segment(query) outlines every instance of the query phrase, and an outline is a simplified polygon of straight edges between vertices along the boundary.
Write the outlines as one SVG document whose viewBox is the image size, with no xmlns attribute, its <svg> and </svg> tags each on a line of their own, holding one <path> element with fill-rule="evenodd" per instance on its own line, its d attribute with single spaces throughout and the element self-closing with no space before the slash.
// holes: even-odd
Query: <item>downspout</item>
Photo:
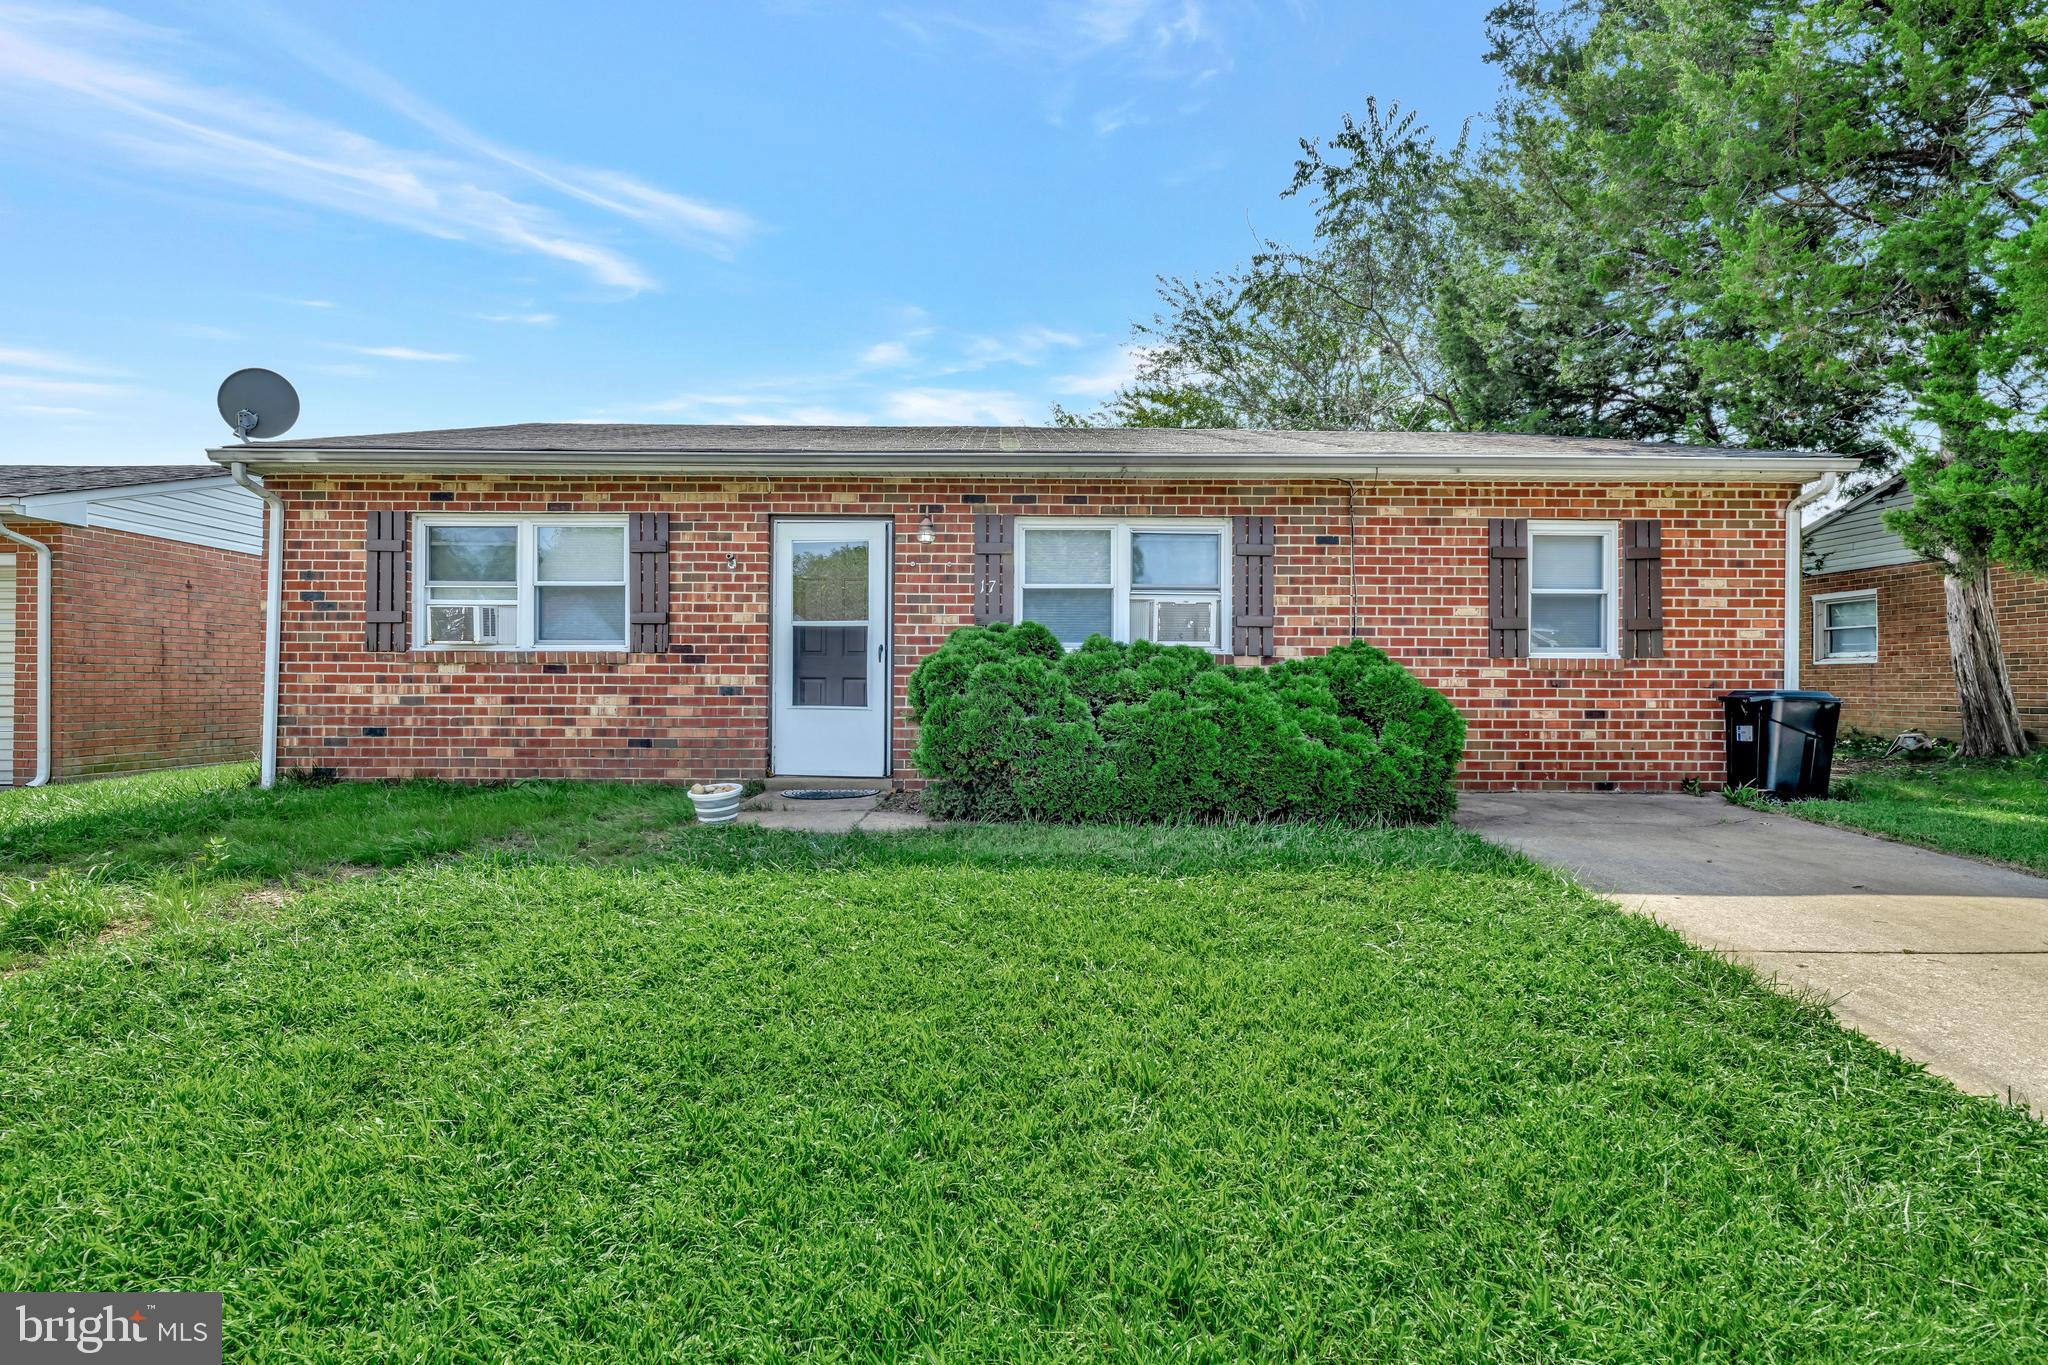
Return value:
<svg viewBox="0 0 2048 1365">
<path fill-rule="evenodd" d="M 1356 642 L 1359 638 L 1358 554 L 1357 533 L 1356 485 L 1352 479 L 1336 478 L 1344 486 L 1347 521 L 1346 545 L 1348 565 L 1348 621 L 1349 639 Z M 1379 471 L 1376 466 L 1371 480 L 1376 483 Z"/>
<path fill-rule="evenodd" d="M 1802 512 L 1805 507 L 1835 491 L 1841 483 L 1839 474 L 1829 473 L 1813 483 L 1803 486 L 1786 507 L 1786 555 L 1783 689 L 1796 691 L 1800 685 L 1802 573 Z"/>
<path fill-rule="evenodd" d="M 1357 551 L 1357 533 L 1355 487 L 1353 480 L 1340 478 L 1336 481 L 1344 486 L 1347 518 L 1346 546 L 1349 574 L 1347 591 L 1349 639 L 1355 642 L 1358 638 Z"/>
<path fill-rule="evenodd" d="M 261 731 L 259 755 L 259 787 L 271 789 L 276 781 L 277 738 L 283 580 L 284 506 L 280 496 L 265 487 L 258 477 L 250 475 L 242 461 L 230 464 L 230 474 L 234 483 L 257 495 L 266 505 L 266 586 Z"/>
<path fill-rule="evenodd" d="M 51 774 L 51 719 L 54 663 L 52 656 L 52 550 L 47 546 L 0 523 L 0 535 L 34 550 L 37 557 L 37 636 L 36 725 L 36 766 L 34 775 L 25 786 L 40 787 L 47 783 Z"/>
</svg>

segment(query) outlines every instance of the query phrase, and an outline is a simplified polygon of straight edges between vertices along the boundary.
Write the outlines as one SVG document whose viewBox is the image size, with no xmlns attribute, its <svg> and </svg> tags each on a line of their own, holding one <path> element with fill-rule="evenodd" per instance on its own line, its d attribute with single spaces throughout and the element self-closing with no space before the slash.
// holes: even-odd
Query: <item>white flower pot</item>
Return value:
<svg viewBox="0 0 2048 1365">
<path fill-rule="evenodd" d="M 730 823 L 736 820 L 741 800 L 742 786 L 737 783 L 708 783 L 704 792 L 689 792 L 699 823 L 712 824 Z"/>
</svg>

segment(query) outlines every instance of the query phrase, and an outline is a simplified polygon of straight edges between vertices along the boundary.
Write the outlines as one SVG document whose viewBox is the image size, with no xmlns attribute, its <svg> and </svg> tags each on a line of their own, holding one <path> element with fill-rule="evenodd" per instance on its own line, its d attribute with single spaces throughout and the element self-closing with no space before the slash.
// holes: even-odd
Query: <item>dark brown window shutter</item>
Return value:
<svg viewBox="0 0 2048 1365">
<path fill-rule="evenodd" d="M 1014 517 L 1007 514 L 980 514 L 975 517 L 975 624 L 1014 623 L 1013 594 L 1011 590 L 1015 547 Z"/>
<path fill-rule="evenodd" d="M 1234 561 L 1231 652 L 1240 656 L 1269 658 L 1274 656 L 1274 586 L 1276 555 L 1273 517 L 1267 516 L 1232 517 Z"/>
<path fill-rule="evenodd" d="M 1621 651 L 1624 658 L 1662 658 L 1664 621 L 1661 566 L 1661 523 L 1657 520 L 1630 520 L 1622 523 L 1622 618 Z"/>
<path fill-rule="evenodd" d="M 666 513 L 636 513 L 631 516 L 629 534 L 629 648 L 635 653 L 663 653 L 670 644 L 670 515 Z"/>
<path fill-rule="evenodd" d="M 1489 658 L 1520 658 L 1528 656 L 1528 574 L 1529 540 L 1527 519 L 1499 518 L 1489 520 L 1488 601 Z"/>
<path fill-rule="evenodd" d="M 365 552 L 365 648 L 371 652 L 399 652 L 409 649 L 406 608 L 408 595 L 407 557 L 408 543 L 408 514 L 401 510 L 380 510 L 367 513 Z"/>
</svg>

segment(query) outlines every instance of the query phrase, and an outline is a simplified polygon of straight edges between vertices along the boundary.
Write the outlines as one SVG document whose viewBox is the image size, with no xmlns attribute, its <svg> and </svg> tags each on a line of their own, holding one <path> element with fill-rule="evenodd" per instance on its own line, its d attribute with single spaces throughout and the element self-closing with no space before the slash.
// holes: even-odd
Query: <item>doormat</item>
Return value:
<svg viewBox="0 0 2048 1365">
<path fill-rule="evenodd" d="M 771 794 L 782 798 L 801 800 L 829 800 L 867 798 L 878 794 L 880 789 L 868 788 L 819 788 L 815 789 L 787 789 Z"/>
</svg>

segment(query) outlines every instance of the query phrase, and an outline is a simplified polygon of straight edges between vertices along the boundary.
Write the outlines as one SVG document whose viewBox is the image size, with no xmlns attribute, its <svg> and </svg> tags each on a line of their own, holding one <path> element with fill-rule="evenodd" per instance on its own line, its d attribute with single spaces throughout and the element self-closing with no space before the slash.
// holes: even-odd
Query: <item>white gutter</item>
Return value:
<svg viewBox="0 0 2048 1365">
<path fill-rule="evenodd" d="M 1801 514 L 1805 507 L 1835 491 L 1841 483 L 1840 474 L 1828 473 L 1818 480 L 1803 487 L 1786 507 L 1786 555 L 1783 689 L 1796 691 L 1800 686 L 1802 640 L 1800 627 L 1803 565 L 1803 526 Z"/>
<path fill-rule="evenodd" d="M 281 498 L 262 484 L 261 480 L 249 474 L 244 463 L 235 460 L 229 468 L 233 482 L 258 496 L 266 505 L 266 580 L 261 732 L 259 755 L 259 786 L 269 790 L 275 783 L 276 773 L 284 545 L 284 506 Z"/>
<path fill-rule="evenodd" d="M 52 643 L 53 584 L 52 553 L 46 545 L 0 524 L 0 535 L 36 551 L 37 559 L 37 661 L 36 700 L 36 767 L 34 776 L 25 786 L 40 787 L 47 783 L 51 775 L 52 695 L 53 672 Z"/>
<path fill-rule="evenodd" d="M 216 462 L 251 464 L 267 473 L 315 469 L 335 473 L 406 474 L 425 477 L 471 472 L 505 475 L 697 474 L 758 479 L 811 475 L 1083 476 L 1098 479 L 1367 479 L 1376 478 L 1562 479 L 1636 481 L 1652 478 L 1786 481 L 1857 468 L 1855 459 L 1825 455 L 1761 455 L 1733 450 L 1708 455 L 1667 453 L 1656 448 L 1609 453 L 1574 452 L 1560 456 L 1470 453 L 1418 454 L 1033 452 L 1005 451 L 563 451 L 452 449 L 266 447 L 259 445 L 208 450 Z"/>
</svg>

